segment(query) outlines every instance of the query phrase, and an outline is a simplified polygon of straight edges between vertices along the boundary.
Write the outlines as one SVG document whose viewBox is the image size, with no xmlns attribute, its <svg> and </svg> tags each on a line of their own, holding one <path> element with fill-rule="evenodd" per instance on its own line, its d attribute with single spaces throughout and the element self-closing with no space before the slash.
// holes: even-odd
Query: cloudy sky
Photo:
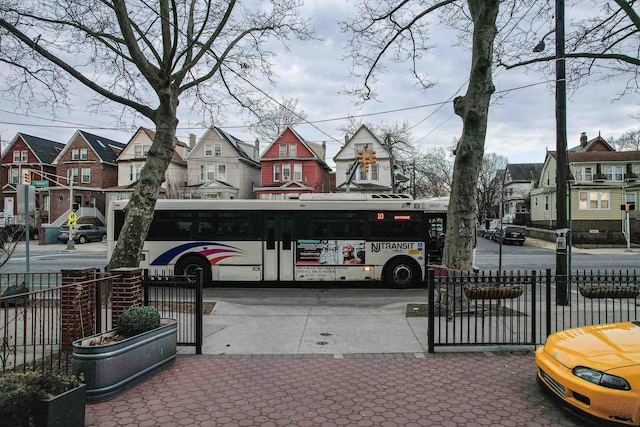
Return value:
<svg viewBox="0 0 640 427">
<path fill-rule="evenodd" d="M 327 143 L 329 161 L 344 142 L 344 136 L 337 130 L 349 116 L 364 116 L 364 121 L 376 123 L 408 122 L 412 129 L 413 141 L 424 149 L 437 146 L 448 147 L 461 133 L 461 119 L 454 114 L 451 99 L 465 93 L 469 70 L 470 53 L 453 45 L 451 34 L 443 31 L 433 32 L 432 41 L 438 46 L 420 62 L 420 66 L 437 84 L 435 88 L 425 91 L 417 88 L 409 70 L 409 64 L 388 64 L 389 72 L 379 76 L 376 86 L 378 99 L 359 107 L 345 91 L 359 82 L 350 73 L 350 62 L 342 58 L 348 53 L 345 47 L 346 36 L 340 33 L 336 20 L 353 13 L 353 8 L 343 1 L 333 0 L 306 1 L 305 11 L 310 15 L 318 40 L 294 44 L 290 52 L 281 52 L 275 68 L 279 83 L 274 88 L 266 85 L 260 87 L 277 99 L 298 99 L 298 107 L 307 112 L 309 124 L 299 124 L 295 129 L 306 140 Z M 546 150 L 555 150 L 555 123 L 553 83 L 546 82 L 542 74 L 521 69 L 506 70 L 498 69 L 493 76 L 496 89 L 501 96 L 491 106 L 485 151 L 506 156 L 510 163 L 543 162 Z M 79 87 L 74 91 L 71 112 L 61 112 L 54 121 L 48 112 L 32 112 L 27 117 L 6 94 L 0 94 L 0 134 L 4 147 L 19 132 L 66 143 L 78 128 L 124 143 L 132 136 L 133 131 L 117 129 L 116 118 L 120 109 L 114 108 L 111 113 L 88 114 L 86 91 Z M 613 100 L 624 87 L 626 79 L 604 82 L 593 82 L 567 98 L 567 137 L 569 147 L 577 145 L 582 131 L 590 138 L 600 134 L 606 139 L 620 137 L 624 131 L 640 127 L 630 115 L 640 112 L 636 94 Z M 182 110 L 178 134 L 179 139 L 187 141 L 190 133 L 202 137 L 206 128 Z M 245 126 L 245 121 L 236 117 L 228 117 L 225 123 L 214 123 L 241 139 L 251 142 L 256 138 Z M 131 119 L 130 124 L 133 128 L 152 125 Z M 567 8 L 567 24 L 571 22 L 573 10 Z M 551 54 L 553 46 L 547 46 L 547 53 Z"/>
</svg>

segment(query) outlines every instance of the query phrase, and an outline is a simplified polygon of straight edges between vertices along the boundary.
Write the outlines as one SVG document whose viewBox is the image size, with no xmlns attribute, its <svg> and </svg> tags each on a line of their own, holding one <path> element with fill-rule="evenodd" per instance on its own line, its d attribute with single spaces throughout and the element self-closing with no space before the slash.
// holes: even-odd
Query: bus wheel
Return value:
<svg viewBox="0 0 640 427">
<path fill-rule="evenodd" d="M 389 287 L 402 288 L 414 287 L 419 283 L 420 277 L 420 268 L 414 260 L 410 258 L 396 258 L 387 264 L 383 272 L 383 276 L 384 284 Z"/>
<path fill-rule="evenodd" d="M 207 260 L 201 257 L 197 256 L 189 256 L 177 262 L 175 270 L 176 275 L 195 275 L 195 271 L 199 268 L 202 269 L 203 277 L 203 285 L 207 285 L 211 280 L 211 267 Z"/>
</svg>

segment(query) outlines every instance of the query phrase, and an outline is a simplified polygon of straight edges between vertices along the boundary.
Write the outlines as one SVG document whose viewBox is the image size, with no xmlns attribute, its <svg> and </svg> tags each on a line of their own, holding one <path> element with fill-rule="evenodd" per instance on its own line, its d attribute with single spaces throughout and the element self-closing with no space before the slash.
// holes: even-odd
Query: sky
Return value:
<svg viewBox="0 0 640 427">
<path fill-rule="evenodd" d="M 338 129 L 349 116 L 362 116 L 364 121 L 375 123 L 409 123 L 413 140 L 423 151 L 435 147 L 451 147 L 453 140 L 461 136 L 462 120 L 453 113 L 452 98 L 465 93 L 469 74 L 470 52 L 453 45 L 451 32 L 439 30 L 432 34 L 432 41 L 437 47 L 420 61 L 419 66 L 438 84 L 427 92 L 418 88 L 410 73 L 410 64 L 393 64 L 387 61 L 388 72 L 379 75 L 376 85 L 377 99 L 359 107 L 345 90 L 361 82 L 350 73 L 351 62 L 343 58 L 348 54 L 345 35 L 341 34 L 336 19 L 353 14 L 353 6 L 341 0 L 308 0 L 304 7 L 319 40 L 293 43 L 290 52 L 280 52 L 274 69 L 278 82 L 276 86 L 260 85 L 261 89 L 276 99 L 297 99 L 299 108 L 307 112 L 307 120 L 313 124 L 296 124 L 295 129 L 305 140 L 327 144 L 327 162 L 333 166 L 332 158 L 344 143 L 345 136 Z M 494 83 L 498 94 L 490 109 L 485 151 L 505 156 L 510 163 L 543 163 L 546 151 L 556 148 L 554 85 L 541 74 L 520 68 L 506 70 L 501 68 L 494 71 Z M 0 94 L 0 135 L 4 147 L 20 132 L 65 143 L 80 129 L 123 143 L 127 143 L 138 126 L 153 127 L 150 122 L 125 118 L 131 129 L 123 130 L 116 127 L 120 109 L 116 106 L 102 113 L 89 113 L 87 90 L 79 86 L 73 89 L 70 112 L 59 110 L 57 119 L 52 119 L 50 113 L 33 111 L 27 116 L 7 94 Z M 594 82 L 567 96 L 567 134 L 568 148 L 578 145 L 581 133 L 586 132 L 589 139 L 600 135 L 607 140 L 620 137 L 625 131 L 638 128 L 638 121 L 629 116 L 640 112 L 636 94 L 614 100 L 627 82 L 623 79 Z M 202 137 L 208 125 L 215 125 L 248 142 L 253 142 L 255 138 L 240 115 L 228 116 L 225 122 L 202 124 L 182 109 L 177 137 L 188 142 L 190 133 Z M 572 10 L 567 9 L 567 22 L 571 21 Z M 547 53 L 551 54 L 552 46 L 547 46 Z"/>
</svg>

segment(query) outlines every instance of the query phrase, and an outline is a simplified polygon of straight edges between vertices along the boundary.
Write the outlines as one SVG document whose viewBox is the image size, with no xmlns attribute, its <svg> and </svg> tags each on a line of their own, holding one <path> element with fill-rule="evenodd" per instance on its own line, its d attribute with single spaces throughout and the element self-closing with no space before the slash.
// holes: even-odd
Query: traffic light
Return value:
<svg viewBox="0 0 640 427">
<path fill-rule="evenodd" d="M 363 164 L 363 165 L 366 164 L 365 149 L 364 151 L 363 149 L 358 151 L 358 163 Z"/>
<path fill-rule="evenodd" d="M 371 149 L 369 151 L 369 158 L 368 160 L 370 164 L 376 163 L 376 151 Z"/>
<path fill-rule="evenodd" d="M 367 163 L 365 163 L 362 168 L 362 172 L 367 173 L 369 169 L 369 164 Z"/>
<path fill-rule="evenodd" d="M 22 183 L 25 184 L 30 185 L 31 183 L 31 171 L 29 170 L 23 170 L 23 178 Z"/>
</svg>

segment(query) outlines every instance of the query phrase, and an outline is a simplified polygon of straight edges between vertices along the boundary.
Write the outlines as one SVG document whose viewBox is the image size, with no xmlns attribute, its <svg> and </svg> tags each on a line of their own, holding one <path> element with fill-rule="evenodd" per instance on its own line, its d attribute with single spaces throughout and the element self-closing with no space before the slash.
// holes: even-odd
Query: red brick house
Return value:
<svg viewBox="0 0 640 427">
<path fill-rule="evenodd" d="M 105 223 L 106 198 L 104 189 L 116 186 L 118 182 L 118 170 L 116 160 L 120 152 L 124 149 L 125 145 L 115 141 L 83 131 L 77 131 L 66 145 L 64 149 L 54 161 L 58 175 L 62 177 L 71 177 L 73 184 L 73 197 L 70 201 L 71 193 L 67 179 L 60 179 L 61 185 L 50 189 L 51 196 L 50 223 L 57 226 L 65 223 L 72 204 L 77 209 L 76 213 L 79 223 L 92 223 L 100 225 Z"/>
<path fill-rule="evenodd" d="M 282 133 L 264 152 L 260 158 L 261 170 L 261 185 L 255 189 L 257 199 L 283 199 L 296 198 L 303 193 L 326 193 L 330 191 L 329 173 L 331 169 L 325 161 L 326 146 L 306 141 L 292 129 L 288 127 Z"/>
<path fill-rule="evenodd" d="M 1 163 L 2 165 L 0 178 L 2 183 L 0 195 L 2 210 L 7 223 L 22 222 L 17 216 L 18 201 L 16 191 L 18 184 L 24 184 L 24 174 L 28 174 L 33 184 L 43 185 L 36 188 L 36 204 L 40 212 L 40 221 L 48 222 L 49 188 L 55 185 L 56 166 L 52 163 L 64 148 L 64 144 L 46 139 L 33 136 L 18 132 L 2 155 Z"/>
</svg>

